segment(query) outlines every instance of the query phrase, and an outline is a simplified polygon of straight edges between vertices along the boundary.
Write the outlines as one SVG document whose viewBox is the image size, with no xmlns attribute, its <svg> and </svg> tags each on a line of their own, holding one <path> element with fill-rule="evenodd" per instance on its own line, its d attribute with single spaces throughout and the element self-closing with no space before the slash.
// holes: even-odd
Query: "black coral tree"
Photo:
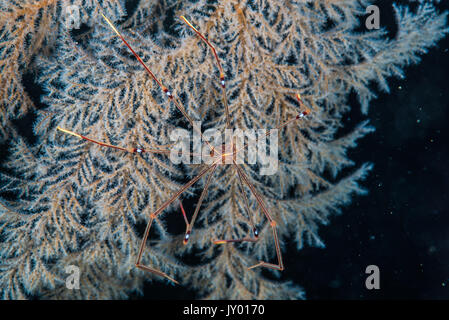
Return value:
<svg viewBox="0 0 449 320">
<path fill-rule="evenodd" d="M 356 140 L 373 130 L 365 121 L 345 136 L 336 136 L 344 115 L 349 109 L 347 98 L 352 90 L 357 93 L 364 113 L 374 95 L 369 82 L 376 81 L 384 91 L 389 89 L 385 79 L 391 76 L 403 76 L 401 68 L 414 61 L 447 32 L 445 14 L 438 15 L 431 4 L 420 4 L 414 13 L 403 7 L 395 7 L 398 29 L 395 39 L 387 39 L 385 30 L 355 32 L 370 1 L 361 0 L 331 1 L 202 1 L 186 2 L 141 0 L 123 23 L 125 1 L 43 1 L 2 2 L 0 57 L 2 93 L 0 108 L 0 137 L 8 139 L 10 156 L 1 174 L 1 191 L 14 197 L 5 197 L 0 204 L 0 291 L 3 298 L 26 298 L 32 296 L 55 298 L 124 298 L 132 291 L 141 289 L 144 281 L 156 277 L 136 269 L 134 265 L 142 235 L 140 225 L 190 177 L 201 170 L 202 166 L 174 166 L 166 156 L 130 154 L 92 144 L 55 130 L 57 126 L 118 146 L 164 147 L 170 144 L 170 131 L 179 126 L 190 128 L 148 75 L 100 16 L 102 12 L 115 23 L 152 71 L 180 98 L 188 113 L 205 127 L 224 127 L 226 121 L 217 65 L 209 48 L 180 21 L 167 18 L 170 12 L 184 15 L 215 45 L 225 71 L 231 127 L 243 129 L 273 128 L 296 115 L 300 108 L 293 95 L 299 92 L 312 113 L 306 120 L 284 128 L 279 134 L 279 169 L 274 176 L 259 176 L 258 166 L 244 165 L 250 181 L 263 197 L 277 223 L 281 243 L 289 236 L 300 248 L 305 244 L 324 246 L 316 232 L 320 224 L 327 224 L 331 213 L 339 212 L 341 206 L 350 202 L 352 195 L 366 192 L 357 184 L 372 167 L 365 163 L 346 177 L 338 177 L 342 168 L 354 165 L 346 155 L 348 148 L 356 147 Z M 270 227 L 249 191 L 245 190 L 261 236 L 257 243 L 215 246 L 213 239 L 245 238 L 249 232 L 244 200 L 233 166 L 223 166 L 216 171 L 188 245 L 182 246 L 182 236 L 169 233 L 164 219 L 157 219 L 150 247 L 144 254 L 144 262 L 175 277 L 179 281 L 196 289 L 201 297 L 216 299 L 267 299 L 304 298 L 304 291 L 291 283 L 269 280 L 259 268 L 246 270 L 260 260 L 271 261 L 276 258 Z M 39 115 L 33 130 L 39 141 L 31 147 L 12 129 L 11 120 L 36 107 L 23 88 L 21 77 L 26 67 L 38 71 L 37 81 L 47 90 L 43 100 L 47 107 L 34 111 Z M 67 29 L 62 12 L 68 4 L 79 6 L 81 19 L 87 31 L 77 37 Z M 81 278 L 80 290 L 70 290 L 65 287 L 66 266 L 79 266 Z M 192 251 L 201 256 L 201 263 L 194 266 L 183 263 L 183 256 Z M 185 198 L 199 193 L 205 181 L 200 181 Z M 176 205 L 165 214 L 180 215 Z M 325 172 L 331 173 L 332 181 L 324 178 Z"/>
</svg>

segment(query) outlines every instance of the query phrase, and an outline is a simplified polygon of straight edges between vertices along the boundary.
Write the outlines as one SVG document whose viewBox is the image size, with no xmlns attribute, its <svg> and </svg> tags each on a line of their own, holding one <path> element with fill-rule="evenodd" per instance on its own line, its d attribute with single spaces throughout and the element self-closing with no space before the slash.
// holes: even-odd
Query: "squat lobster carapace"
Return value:
<svg viewBox="0 0 449 320">
<path fill-rule="evenodd" d="M 236 162 L 237 154 L 249 145 L 239 149 L 233 144 L 229 146 L 213 146 L 205 140 L 212 156 L 212 163 L 205 168 L 195 177 L 183 186 L 154 212 L 151 214 L 142 239 L 135 264 L 137 268 L 153 273 L 166 278 L 174 283 L 179 284 L 176 280 L 163 272 L 143 264 L 142 257 L 153 221 L 170 205 L 175 201 L 188 189 L 204 176 L 208 175 L 206 182 L 200 196 L 193 215 L 189 223 L 181 200 L 180 207 L 186 225 L 186 229 L 183 244 L 186 245 L 191 237 L 192 229 L 216 169 L 220 165 L 232 165 L 238 178 L 239 186 L 242 193 L 252 232 L 252 236 L 238 239 L 217 239 L 212 241 L 216 244 L 223 244 L 237 242 L 253 242 L 258 241 L 260 234 L 254 223 L 253 215 L 250 209 L 249 201 L 244 188 L 246 184 L 270 225 L 272 231 L 278 263 L 276 264 L 260 261 L 256 264 L 248 267 L 248 270 L 259 266 L 283 271 L 284 267 L 276 227 L 276 223 L 262 198 L 249 180 L 242 167 Z M 154 75 L 150 69 L 128 43 L 108 18 L 102 15 L 106 22 L 129 49 L 167 97 L 183 115 L 195 130 L 199 130 L 199 134 L 203 137 L 200 129 L 193 125 L 193 121 L 181 103 L 165 85 Z M 231 116 L 227 101 L 225 77 L 220 60 L 213 45 L 183 16 L 179 17 L 191 28 L 212 51 L 220 73 L 219 77 L 226 117 L 226 128 L 231 127 Z M 127 152 L 140 154 L 145 153 L 163 154 L 170 155 L 170 149 L 131 147 L 120 147 L 104 143 L 63 128 L 57 126 L 58 130 L 104 147 L 108 147 Z M 281 129 L 295 121 L 303 118 L 309 115 L 311 111 L 305 107 L 300 95 L 295 94 L 302 111 L 295 116 L 273 129 Z M 269 129 L 266 136 L 271 135 Z M 193 152 L 188 155 L 195 155 Z"/>
</svg>

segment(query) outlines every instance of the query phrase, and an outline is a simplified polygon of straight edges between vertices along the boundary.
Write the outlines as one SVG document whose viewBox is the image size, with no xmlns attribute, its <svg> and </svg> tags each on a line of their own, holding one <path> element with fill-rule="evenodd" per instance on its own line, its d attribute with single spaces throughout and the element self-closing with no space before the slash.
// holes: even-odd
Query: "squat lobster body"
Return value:
<svg viewBox="0 0 449 320">
<path fill-rule="evenodd" d="M 258 205 L 268 221 L 272 230 L 278 263 L 274 264 L 262 261 L 247 268 L 251 269 L 260 266 L 282 271 L 284 267 L 276 227 L 276 222 L 272 217 L 263 200 L 243 170 L 238 161 L 242 156 L 246 146 L 241 147 L 234 140 L 229 143 L 213 146 L 204 138 L 209 150 L 209 154 L 212 162 L 195 177 L 183 186 L 154 212 L 150 214 L 150 218 L 145 230 L 136 261 L 135 266 L 140 269 L 156 274 L 178 284 L 175 279 L 163 272 L 143 264 L 142 257 L 153 221 L 171 204 L 175 201 L 189 188 L 204 176 L 208 175 L 207 179 L 190 222 L 187 218 L 184 208 L 180 201 L 180 208 L 186 224 L 186 229 L 183 244 L 187 244 L 190 238 L 193 226 L 216 169 L 220 165 L 232 165 L 238 178 L 240 188 L 242 192 L 249 223 L 252 231 L 252 237 L 236 239 L 219 239 L 212 241 L 216 244 L 224 244 L 234 242 L 256 242 L 259 237 L 259 231 L 255 226 L 244 186 L 246 185 L 255 198 Z M 182 105 L 168 88 L 157 78 L 109 20 L 103 15 L 106 22 L 129 49 L 167 97 L 185 117 L 193 128 L 203 137 L 200 129 L 193 125 L 193 121 Z M 219 79 L 222 90 L 226 116 L 226 128 L 230 127 L 230 117 L 226 94 L 225 77 L 221 64 L 215 49 L 212 44 L 182 15 L 180 18 L 203 40 L 212 51 L 220 72 Z M 110 145 L 87 137 L 63 128 L 57 127 L 57 129 L 63 132 L 102 146 L 137 154 L 148 153 L 169 155 L 171 151 L 167 149 L 146 149 L 139 147 L 133 147 L 127 148 Z M 291 119 L 273 129 L 281 129 L 289 124 L 310 114 L 310 110 L 305 107 L 300 95 L 295 95 L 303 111 Z M 271 135 L 269 129 L 265 135 Z"/>
</svg>

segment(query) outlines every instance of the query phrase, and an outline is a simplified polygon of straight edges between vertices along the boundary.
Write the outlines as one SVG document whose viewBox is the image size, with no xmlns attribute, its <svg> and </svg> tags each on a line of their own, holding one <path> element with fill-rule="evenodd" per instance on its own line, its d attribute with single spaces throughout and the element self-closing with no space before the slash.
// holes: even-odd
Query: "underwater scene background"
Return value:
<svg viewBox="0 0 449 320">
<path fill-rule="evenodd" d="M 55 26 L 55 39 L 44 39 L 42 49 L 30 54 L 30 61 L 18 67 L 22 85 L 31 102 L 22 114 L 3 120 L 0 149 L 0 293 L 3 298 L 52 299 L 192 299 L 204 297 L 214 299 L 449 299 L 449 102 L 449 40 L 446 21 L 444 33 L 430 40 L 418 50 L 421 61 L 397 62 L 405 77 L 400 79 L 385 65 L 378 76 L 387 78 L 389 93 L 369 75 L 360 75 L 363 84 L 358 87 L 329 81 L 329 93 L 324 92 L 319 79 L 303 85 L 285 76 L 276 80 L 280 87 L 302 91 L 306 105 L 312 105 L 312 119 L 296 131 L 287 133 L 285 151 L 298 140 L 301 150 L 281 155 L 281 160 L 312 147 L 301 139 L 314 141 L 318 128 L 335 139 L 351 134 L 359 124 L 368 120 L 370 128 L 364 130 L 347 145 L 339 156 L 355 164 L 337 167 L 338 176 L 329 169 L 318 170 L 311 159 L 297 158 L 281 169 L 281 176 L 296 176 L 287 182 L 287 191 L 279 189 L 275 179 L 262 180 L 251 171 L 251 179 L 268 187 L 261 192 L 268 197 L 277 192 L 284 195 L 269 203 L 284 208 L 277 218 L 281 220 L 282 254 L 285 270 L 277 272 L 245 270 L 253 259 L 276 259 L 271 237 L 254 247 L 236 246 L 241 256 L 224 259 L 236 269 L 231 271 L 220 259 L 221 255 L 206 245 L 214 234 L 226 234 L 225 227 L 213 228 L 211 222 L 200 220 L 198 230 L 193 231 L 198 247 L 183 249 L 181 241 L 185 226 L 177 206 L 170 207 L 155 236 L 160 242 L 146 258 L 165 272 L 176 274 L 182 285 L 174 286 L 145 272 L 133 271 L 135 255 L 149 215 L 175 189 L 195 175 L 197 169 L 175 168 L 158 159 L 149 164 L 173 178 L 164 190 L 146 191 L 160 184 L 149 169 L 141 169 L 149 184 L 138 181 L 126 188 L 115 187 L 126 181 L 119 175 L 91 189 L 83 187 L 121 168 L 141 168 L 138 162 L 103 151 L 87 151 L 85 142 L 55 134 L 58 124 L 77 126 L 77 121 L 83 122 L 83 129 L 101 135 L 101 126 L 93 114 L 103 111 L 95 101 L 101 92 L 127 86 L 135 105 L 128 106 L 123 96 L 113 98 L 104 113 L 131 114 L 147 114 L 156 124 L 131 119 L 127 126 L 105 124 L 111 131 L 104 135 L 117 144 L 134 142 L 133 129 L 160 137 L 159 143 L 166 142 L 166 132 L 159 125 L 163 120 L 173 126 L 189 127 L 186 122 L 175 120 L 182 115 L 156 110 L 140 113 L 139 108 L 156 102 L 166 106 L 162 96 L 139 101 L 139 96 L 157 91 L 140 66 L 104 22 L 96 7 L 106 13 L 153 66 L 163 60 L 169 67 L 155 66 L 168 84 L 170 75 L 183 74 L 187 79 L 173 81 L 175 91 L 189 91 L 181 98 L 194 115 L 205 115 L 206 123 L 223 122 L 224 115 L 204 107 L 219 92 L 217 69 L 206 46 L 195 40 L 194 34 L 168 26 L 183 11 L 204 29 L 209 18 L 223 6 L 222 18 L 239 6 L 258 12 L 274 10 L 278 1 L 223 1 L 220 5 L 215 2 L 191 1 L 184 8 L 175 1 L 157 1 L 150 5 L 145 1 L 83 1 L 94 9 L 86 12 L 81 28 L 65 34 Z M 36 251 L 29 255 L 21 241 L 39 247 L 46 237 L 36 236 L 38 226 L 17 232 L 29 217 L 47 212 L 55 201 L 41 195 L 64 180 L 70 169 L 80 163 L 93 171 L 72 180 L 74 199 L 79 200 L 75 210 L 64 204 L 58 212 L 72 217 L 76 223 L 61 231 L 51 219 L 45 222 L 49 238 L 59 238 L 58 231 L 65 235 L 56 243 L 49 242 L 52 253 Z M 292 207 L 282 207 L 281 200 L 317 197 L 324 187 L 307 187 L 313 178 L 302 188 L 297 181 L 302 174 L 288 165 L 309 168 L 330 183 L 329 190 L 351 174 L 352 190 L 334 199 L 338 210 L 322 205 L 320 219 L 315 220 L 301 211 L 301 201 Z M 395 39 L 397 27 L 392 3 L 408 5 L 413 13 L 424 1 L 345 1 L 359 9 L 374 3 L 380 8 L 380 25 L 387 30 L 386 39 Z M 283 99 L 273 94 L 272 107 L 261 108 L 261 116 L 246 121 L 273 127 L 275 120 L 286 120 L 299 105 L 291 99 Z M 215 215 L 227 225 L 239 215 L 227 208 L 226 199 L 218 210 L 213 197 L 223 197 L 223 181 L 229 180 L 229 172 L 223 171 L 212 189 L 202 216 Z M 230 103 L 236 124 L 245 116 L 238 113 L 237 102 L 248 105 L 259 99 L 242 98 L 243 92 L 231 88 L 238 81 L 239 55 L 222 64 L 230 79 Z M 81 279 L 81 289 L 77 294 L 66 290 L 64 264 L 78 265 L 89 279 Z M 127 209 L 123 223 L 114 219 L 115 196 L 122 193 L 137 198 L 135 208 Z M 380 289 L 368 290 L 365 285 L 368 265 L 377 265 L 380 272 Z M 301 57 L 282 53 L 275 57 L 277 65 L 297 65 L 301 77 L 310 71 L 301 70 Z M 5 19 L 2 23 L 2 74 L 9 66 L 6 30 Z M 177 65 L 151 47 L 152 42 L 184 59 Z M 193 212 L 202 189 L 197 189 L 183 202 L 188 212 Z M 229 17 L 229 26 L 215 22 L 208 31 L 216 40 L 224 27 L 237 28 Z M 12 91 L 2 90 L 2 108 L 15 107 Z M 259 70 L 247 78 L 262 86 L 269 77 Z M 448 1 L 430 1 L 439 14 L 449 10 Z M 321 13 L 320 1 L 291 1 L 292 6 L 310 2 L 310 7 Z M 363 60 L 358 53 L 341 58 L 341 65 Z M 361 23 L 353 32 L 366 32 L 363 15 L 357 13 Z M 182 51 L 183 46 L 200 48 L 191 57 Z M 67 83 L 92 87 L 74 93 Z M 47 0 L 39 3 L 55 3 L 55 12 L 62 10 L 64 2 Z M 83 58 L 71 47 L 70 38 L 87 56 Z M 52 175 L 58 177 L 39 187 L 31 187 Z M 104 60 L 113 70 L 94 69 Z M 197 106 L 189 94 L 199 91 L 200 99 Z M 306 222 L 295 224 L 297 212 L 304 215 Z M 271 94 L 268 85 L 260 90 L 259 95 Z M 365 86 L 375 96 L 362 97 Z M 195 74 L 212 69 L 207 77 L 202 78 Z M 114 138 L 114 128 L 127 138 Z M 198 78 L 212 89 L 197 86 Z M 102 195 L 91 193 L 96 188 L 106 191 Z M 313 97 L 318 91 L 321 95 L 314 105 Z M 196 71 L 194 62 L 200 60 L 201 67 Z M 33 257 L 20 264 L 21 256 Z M 280 110 L 277 119 L 270 108 Z M 75 230 L 77 223 L 88 231 Z M 240 234 L 231 228 L 228 236 Z M 221 60 L 228 55 L 218 50 Z M 366 163 L 373 165 L 371 170 L 362 166 Z M 151 32 L 161 34 L 160 38 L 152 37 Z M 151 22 L 141 22 L 151 14 Z M 325 123 L 331 132 L 319 127 Z M 142 93 L 137 89 L 147 87 L 148 91 Z M 4 0 L 1 9 L 9 10 Z M 361 167 L 360 177 L 353 173 Z M 261 215 L 259 225 L 265 226 Z M 44 117 L 53 114 L 47 122 Z"/>
</svg>

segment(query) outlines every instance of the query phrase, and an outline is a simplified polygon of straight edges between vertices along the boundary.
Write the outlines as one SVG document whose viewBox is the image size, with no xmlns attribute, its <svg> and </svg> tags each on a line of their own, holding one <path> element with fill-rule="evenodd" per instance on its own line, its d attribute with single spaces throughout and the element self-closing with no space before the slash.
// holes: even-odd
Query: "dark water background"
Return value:
<svg viewBox="0 0 449 320">
<path fill-rule="evenodd" d="M 295 256 L 291 266 L 286 271 L 286 276 L 290 276 L 305 288 L 308 299 L 449 299 L 449 293 L 449 102 L 448 76 L 449 66 L 449 40 L 447 36 L 423 58 L 421 63 L 405 69 L 406 80 L 390 79 L 389 83 L 391 90 L 390 94 L 379 93 L 378 98 L 370 104 L 368 118 L 377 130 L 362 140 L 357 148 L 350 153 L 350 157 L 359 164 L 367 161 L 374 164 L 374 169 L 363 185 L 370 191 L 367 196 L 357 197 L 351 206 L 343 209 L 343 214 L 332 219 L 330 225 L 322 228 L 320 234 L 327 247 L 323 249 L 307 248 L 298 253 L 288 250 L 286 265 L 290 256 Z M 369 291 L 365 287 L 365 267 L 372 263 L 380 268 L 380 290 Z M 381 22 L 393 31 L 394 17 L 381 7 Z M 360 112 L 355 103 L 349 117 L 355 119 L 360 118 Z M 444 9 L 448 10 L 447 1 Z"/>
<path fill-rule="evenodd" d="M 319 233 L 327 248 L 321 249 L 307 246 L 298 252 L 291 243 L 282 251 L 286 268 L 280 280 L 290 280 L 304 288 L 307 299 L 449 299 L 449 128 L 449 94 L 447 73 L 449 69 L 449 37 L 445 37 L 424 56 L 420 64 L 405 68 L 406 80 L 389 79 L 390 93 L 381 93 L 373 86 L 379 97 L 371 102 L 368 115 L 362 115 L 354 93 L 350 97 L 352 110 L 345 118 L 346 128 L 350 128 L 367 118 L 377 130 L 360 141 L 359 146 L 349 152 L 349 157 L 359 165 L 365 162 L 374 163 L 374 169 L 362 185 L 370 191 L 368 195 L 355 197 L 352 204 L 342 209 L 342 215 L 332 216 L 330 225 L 321 227 Z M 156 282 L 145 286 L 144 297 L 134 296 L 132 298 L 195 299 L 195 293 L 187 288 L 170 286 Z M 366 290 L 365 285 L 365 267 L 374 264 L 380 268 L 380 290 Z M 390 30 L 390 36 L 394 36 L 395 28 L 394 18 L 389 1 L 377 1 L 381 11 L 381 24 Z M 19 131 L 33 141 L 31 132 L 33 116 L 29 115 L 16 122 Z M 38 101 L 41 88 L 33 88 L 31 76 L 26 76 L 25 81 L 30 92 Z M 449 4 L 439 4 L 440 9 L 449 10 Z"/>
</svg>

